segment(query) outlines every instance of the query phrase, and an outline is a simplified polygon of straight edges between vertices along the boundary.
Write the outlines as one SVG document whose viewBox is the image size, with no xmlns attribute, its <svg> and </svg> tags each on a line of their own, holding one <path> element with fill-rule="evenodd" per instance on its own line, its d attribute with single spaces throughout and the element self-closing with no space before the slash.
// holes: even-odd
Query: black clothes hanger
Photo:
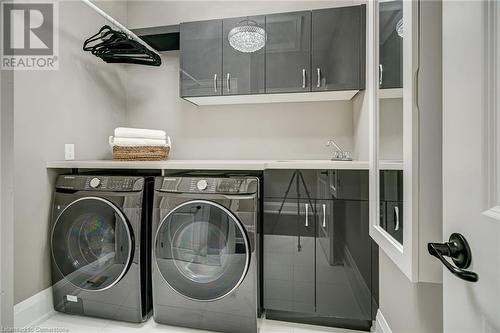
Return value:
<svg viewBox="0 0 500 333">
<path fill-rule="evenodd" d="M 161 66 L 161 58 L 142 44 L 132 39 L 126 34 L 120 31 L 113 30 L 110 26 L 105 25 L 100 29 L 98 33 L 92 36 L 85 41 L 82 50 L 90 52 L 104 61 L 108 63 L 127 63 L 154 66 Z"/>
</svg>

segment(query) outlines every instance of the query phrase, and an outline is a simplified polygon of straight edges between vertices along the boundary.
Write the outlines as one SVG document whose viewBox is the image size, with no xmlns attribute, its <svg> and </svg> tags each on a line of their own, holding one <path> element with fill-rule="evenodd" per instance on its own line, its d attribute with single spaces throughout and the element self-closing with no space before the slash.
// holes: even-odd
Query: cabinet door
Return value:
<svg viewBox="0 0 500 333">
<path fill-rule="evenodd" d="M 379 274 L 372 270 L 372 243 L 368 233 L 369 224 L 368 220 L 369 206 L 368 201 L 354 200 L 339 200 L 319 200 L 317 204 L 317 226 L 318 234 L 316 242 L 316 313 L 321 316 L 365 320 L 372 320 L 372 274 Z"/>
<path fill-rule="evenodd" d="M 186 97 L 209 96 L 221 95 L 222 71 L 222 20 L 205 21 L 181 23 L 180 28 L 180 89 L 181 97 Z"/>
<path fill-rule="evenodd" d="M 369 196 L 369 172 L 366 170 L 336 170 L 335 181 L 335 197 L 338 199 L 349 200 L 368 200 Z"/>
<path fill-rule="evenodd" d="M 266 93 L 302 92 L 310 91 L 311 77 L 310 65 L 311 11 L 280 14 L 266 15 L 266 22 L 267 41 L 266 48 Z"/>
<path fill-rule="evenodd" d="M 380 200 L 385 201 L 403 201 L 403 170 L 380 170 L 379 174 L 380 180 Z"/>
<path fill-rule="evenodd" d="M 316 10 L 312 11 L 312 91 L 318 91 L 345 90 L 364 89 L 365 85 L 365 5 Z"/>
<path fill-rule="evenodd" d="M 403 50 L 402 21 L 403 15 L 402 9 L 403 1 L 389 1 L 379 3 L 379 86 L 381 89 L 394 88 L 402 88 L 402 78 L 403 74 L 402 70 Z"/>
<path fill-rule="evenodd" d="M 265 198 L 283 198 L 294 199 L 298 198 L 305 199 L 316 199 L 321 190 L 318 190 L 318 170 L 294 170 L 290 169 L 282 170 L 274 169 L 264 170 L 264 189 L 263 194 Z"/>
<path fill-rule="evenodd" d="M 315 309 L 315 215 L 314 203 L 308 200 L 286 199 L 272 198 L 274 199 L 264 199 L 264 215 L 263 224 L 264 236 L 263 253 L 264 307 L 267 309 L 308 313 L 314 313 Z"/>
<path fill-rule="evenodd" d="M 334 238 L 339 230 L 336 230 L 333 218 L 334 200 L 318 200 L 316 203 L 317 236 L 317 257 L 316 257 L 320 263 L 327 263 L 332 266 L 335 262 L 336 254 L 338 258 L 337 248 L 334 248 L 335 242 Z"/>
<path fill-rule="evenodd" d="M 234 95 L 265 93 L 265 47 L 254 52 L 246 53 L 236 50 L 230 45 L 228 37 L 229 32 L 240 23 L 246 20 L 250 20 L 252 24 L 256 24 L 265 29 L 265 16 L 252 16 L 254 17 L 236 18 L 232 18 L 223 20 L 223 84 L 223 95 Z"/>
</svg>

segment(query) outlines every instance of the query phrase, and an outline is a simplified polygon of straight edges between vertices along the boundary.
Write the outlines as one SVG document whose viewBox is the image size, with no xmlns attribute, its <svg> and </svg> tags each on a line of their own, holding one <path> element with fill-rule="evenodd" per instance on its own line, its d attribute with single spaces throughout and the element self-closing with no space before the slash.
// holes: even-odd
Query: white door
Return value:
<svg viewBox="0 0 500 333">
<path fill-rule="evenodd" d="M 443 302 L 444 332 L 500 332 L 500 114 L 499 73 L 495 63 L 500 66 L 500 53 L 498 49 L 500 18 L 498 0 L 445 1 L 443 5 L 443 192 L 443 237 L 447 240 L 452 233 L 461 233 L 466 239 L 471 249 L 472 263 L 466 270 L 478 273 L 478 282 L 470 282 L 462 280 L 443 267 Z"/>
</svg>

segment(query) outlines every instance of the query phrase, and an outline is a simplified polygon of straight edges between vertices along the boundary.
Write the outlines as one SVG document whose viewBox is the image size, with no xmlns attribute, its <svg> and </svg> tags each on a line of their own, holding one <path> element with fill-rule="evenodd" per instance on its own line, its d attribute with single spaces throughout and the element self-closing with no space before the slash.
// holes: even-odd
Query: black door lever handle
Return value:
<svg viewBox="0 0 500 333">
<path fill-rule="evenodd" d="M 464 236 L 458 233 L 453 233 L 450 237 L 448 242 L 444 243 L 428 243 L 428 253 L 440 260 L 447 269 L 453 274 L 459 278 L 471 282 L 478 282 L 478 274 L 466 270 L 464 270 L 470 266 L 472 258 L 470 248 Z M 453 266 L 449 261 L 444 258 L 445 256 L 450 257 L 457 267 Z"/>
</svg>

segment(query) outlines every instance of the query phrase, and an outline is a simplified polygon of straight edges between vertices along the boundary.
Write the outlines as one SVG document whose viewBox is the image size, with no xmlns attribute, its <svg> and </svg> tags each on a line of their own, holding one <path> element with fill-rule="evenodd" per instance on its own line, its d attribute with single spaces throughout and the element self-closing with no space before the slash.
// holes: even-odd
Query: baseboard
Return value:
<svg viewBox="0 0 500 333">
<path fill-rule="evenodd" d="M 14 327 L 18 328 L 31 327 L 35 326 L 42 321 L 54 313 L 52 293 L 52 286 L 19 303 L 14 306 Z"/>
<path fill-rule="evenodd" d="M 385 318 L 380 310 L 380 308 L 377 312 L 376 319 L 376 327 L 375 332 L 378 333 L 392 333 L 392 332 Z"/>
</svg>

